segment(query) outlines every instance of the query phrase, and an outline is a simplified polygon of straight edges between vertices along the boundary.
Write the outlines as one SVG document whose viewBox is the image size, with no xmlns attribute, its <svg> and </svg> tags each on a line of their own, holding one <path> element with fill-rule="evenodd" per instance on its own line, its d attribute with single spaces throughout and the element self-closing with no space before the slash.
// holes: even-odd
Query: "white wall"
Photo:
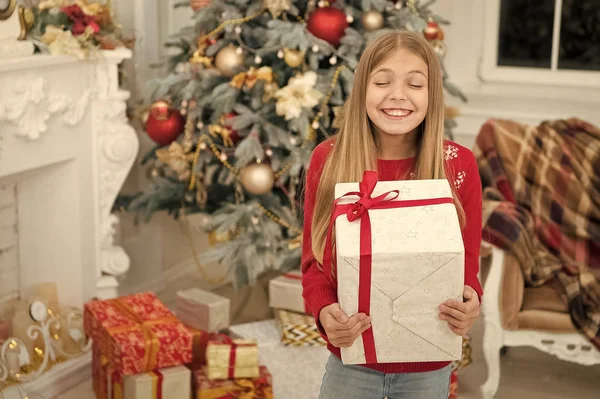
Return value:
<svg viewBox="0 0 600 399">
<path fill-rule="evenodd" d="M 488 23 L 484 17 L 485 6 L 489 6 L 491 0 L 438 0 L 434 7 L 435 12 L 451 21 L 452 25 L 445 27 L 447 48 L 446 65 L 452 81 L 464 91 L 470 101 L 464 104 L 452 98 L 447 99 L 451 103 L 460 107 L 461 114 L 455 134 L 458 142 L 470 148 L 481 125 L 489 118 L 507 118 L 534 125 L 545 119 L 578 116 L 600 126 L 600 115 L 597 111 L 600 104 L 600 91 L 578 87 L 563 87 L 546 84 L 515 84 L 482 82 L 479 76 L 479 67 L 486 43 L 485 28 Z M 144 287 L 156 286 L 155 282 L 161 281 L 161 270 L 169 270 L 171 274 L 175 265 L 179 275 L 195 268 L 186 239 L 171 222 L 165 221 L 131 230 L 128 236 L 134 262 L 130 279 L 134 286 L 144 283 Z M 175 10 L 171 7 L 176 0 L 116 0 L 118 14 L 126 21 L 135 25 L 138 38 L 136 61 L 140 64 L 138 70 L 143 78 L 154 76 L 158 71 L 149 69 L 147 65 L 161 60 L 167 54 L 162 46 L 168 35 L 177 31 L 189 22 L 192 11 L 186 8 Z M 151 251 L 144 250 L 143 242 L 162 243 L 162 247 L 156 244 Z M 197 236 L 198 249 L 207 244 L 203 236 Z M 158 232 L 167 237 L 170 244 L 165 247 L 166 238 L 156 239 Z M 142 154 L 145 141 L 142 137 Z"/>
</svg>

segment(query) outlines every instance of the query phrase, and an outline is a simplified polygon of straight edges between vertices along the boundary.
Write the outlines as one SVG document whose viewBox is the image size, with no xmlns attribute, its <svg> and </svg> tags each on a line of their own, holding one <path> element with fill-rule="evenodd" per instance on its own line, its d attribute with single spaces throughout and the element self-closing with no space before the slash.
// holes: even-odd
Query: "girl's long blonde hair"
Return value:
<svg viewBox="0 0 600 399">
<path fill-rule="evenodd" d="M 394 31 L 382 35 L 368 45 L 361 57 L 355 72 L 353 88 L 345 104 L 340 129 L 336 137 L 335 144 L 325 163 L 318 187 L 312 223 L 312 250 L 317 260 L 322 264 L 327 231 L 333 204 L 335 183 L 361 181 L 365 170 L 377 170 L 378 136 L 366 113 L 366 92 L 371 73 L 393 52 L 402 49 L 409 51 L 421 58 L 428 67 L 428 107 L 425 119 L 418 128 L 414 174 L 414 179 L 435 179 L 446 178 L 444 155 L 444 115 L 442 73 L 437 57 L 429 43 L 419 34 L 407 31 Z M 464 211 L 454 191 L 454 184 L 450 181 L 454 199 L 461 225 L 464 225 L 465 218 Z"/>
</svg>

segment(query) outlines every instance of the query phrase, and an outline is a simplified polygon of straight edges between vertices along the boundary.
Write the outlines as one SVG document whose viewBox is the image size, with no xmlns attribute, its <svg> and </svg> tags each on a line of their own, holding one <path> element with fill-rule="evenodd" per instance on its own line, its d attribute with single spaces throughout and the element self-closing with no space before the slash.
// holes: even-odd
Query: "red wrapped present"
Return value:
<svg viewBox="0 0 600 399">
<path fill-rule="evenodd" d="M 208 344 L 210 340 L 218 339 L 219 334 L 214 333 L 210 333 L 206 331 L 194 328 L 186 325 L 186 327 L 193 337 L 193 358 L 190 367 L 192 370 L 196 370 L 205 365 L 206 365 L 206 352 Z"/>
<path fill-rule="evenodd" d="M 241 398 L 264 399 L 273 399 L 272 384 L 272 377 L 268 370 L 265 366 L 260 366 L 259 370 L 260 372 L 259 377 L 250 379 L 238 379 L 214 381 L 208 378 L 206 367 L 196 370 L 193 375 L 193 388 L 196 393 L 195 399 L 230 399 Z"/>
<path fill-rule="evenodd" d="M 124 376 L 135 374 L 156 369 L 187 364 L 192 361 L 192 352 L 193 336 L 186 328 L 157 298 L 154 293 L 142 293 L 108 300 L 94 300 L 85 304 L 84 313 L 84 328 L 87 334 L 94 340 L 94 344 L 111 364 L 111 368 Z"/>
</svg>

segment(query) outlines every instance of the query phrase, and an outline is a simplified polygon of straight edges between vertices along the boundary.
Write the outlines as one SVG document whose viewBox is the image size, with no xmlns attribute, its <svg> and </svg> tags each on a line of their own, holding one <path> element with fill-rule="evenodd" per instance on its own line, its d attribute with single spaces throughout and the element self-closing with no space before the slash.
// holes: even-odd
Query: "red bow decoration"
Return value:
<svg viewBox="0 0 600 399">
<path fill-rule="evenodd" d="M 332 272 L 333 260 L 333 250 L 332 246 L 333 228 L 337 217 L 346 213 L 348 221 L 353 222 L 360 219 L 362 223 L 361 226 L 367 222 L 370 232 L 370 220 L 362 217 L 371 209 L 388 209 L 398 207 L 399 202 L 391 202 L 399 197 L 399 190 L 393 190 L 380 195 L 374 198 L 370 198 L 378 181 L 378 174 L 374 171 L 364 171 L 363 179 L 359 184 L 359 192 L 349 192 L 334 201 L 334 209 L 329 224 L 324 255 L 323 264 L 324 272 L 332 282 L 334 277 Z M 358 195 L 359 199 L 357 202 L 349 204 L 339 204 L 344 198 Z M 396 195 L 388 197 L 391 193 Z"/>
</svg>

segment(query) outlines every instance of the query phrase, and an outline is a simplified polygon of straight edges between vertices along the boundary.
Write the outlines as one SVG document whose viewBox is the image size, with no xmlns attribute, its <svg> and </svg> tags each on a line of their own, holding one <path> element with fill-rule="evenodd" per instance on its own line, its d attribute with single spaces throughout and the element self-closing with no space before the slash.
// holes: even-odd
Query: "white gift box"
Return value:
<svg viewBox="0 0 600 399">
<path fill-rule="evenodd" d="M 439 319 L 439 306 L 448 299 L 462 300 L 464 281 L 464 247 L 456 209 L 451 200 L 452 192 L 447 179 L 378 182 L 370 198 L 395 190 L 399 191 L 396 199 L 392 193 L 385 198 L 394 201 L 403 201 L 403 207 L 390 209 L 370 209 L 367 214 L 370 219 L 371 255 L 362 260 L 370 264 L 370 295 L 363 294 L 362 301 L 367 303 L 373 327 L 356 340 L 352 347 L 341 349 L 342 361 L 346 364 L 409 362 L 450 361 L 461 359 L 462 339 L 451 331 L 446 322 Z M 335 220 L 338 291 L 338 299 L 341 307 L 349 316 L 359 311 L 359 278 L 361 263 L 361 219 L 350 222 L 345 214 Z M 342 183 L 335 186 L 335 198 L 340 198 L 346 193 L 359 191 L 359 183 Z M 340 205 L 358 202 L 359 196 L 349 196 L 340 200 Z"/>
<path fill-rule="evenodd" d="M 302 294 L 303 290 L 302 283 L 302 276 L 300 271 L 291 271 L 269 281 L 269 297 L 270 307 L 276 309 L 282 309 L 300 313 L 308 313 L 305 304 Z"/>
<path fill-rule="evenodd" d="M 186 290 L 178 291 L 176 302 L 176 316 L 185 324 L 196 329 L 203 330 L 209 332 L 216 332 L 229 326 L 230 318 L 230 300 L 217 294 L 196 288 Z"/>
</svg>

